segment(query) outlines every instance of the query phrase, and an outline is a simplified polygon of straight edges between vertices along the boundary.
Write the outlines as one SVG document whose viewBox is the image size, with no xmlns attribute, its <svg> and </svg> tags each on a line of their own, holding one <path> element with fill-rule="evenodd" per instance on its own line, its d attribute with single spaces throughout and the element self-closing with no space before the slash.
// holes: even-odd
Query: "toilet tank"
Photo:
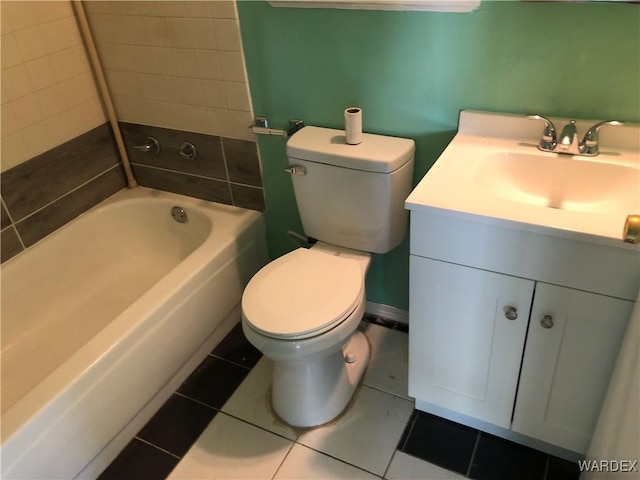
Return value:
<svg viewBox="0 0 640 480">
<path fill-rule="evenodd" d="M 291 175 L 298 208 L 306 235 L 331 244 L 374 253 L 385 253 L 397 246 L 405 236 L 407 228 L 408 211 L 404 209 L 404 201 L 410 192 L 412 184 L 415 144 L 413 140 L 364 133 L 362 143 L 355 145 L 346 144 L 344 131 L 311 126 L 307 126 L 295 133 L 287 142 L 287 157 L 290 165 L 303 167 Z"/>
</svg>

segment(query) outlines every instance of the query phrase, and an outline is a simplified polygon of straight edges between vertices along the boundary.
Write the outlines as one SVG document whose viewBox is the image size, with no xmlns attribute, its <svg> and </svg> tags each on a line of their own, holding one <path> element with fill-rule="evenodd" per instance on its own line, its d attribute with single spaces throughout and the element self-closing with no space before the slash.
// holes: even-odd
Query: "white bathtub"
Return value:
<svg viewBox="0 0 640 480">
<path fill-rule="evenodd" d="M 119 192 L 26 251 L 2 264 L 2 478 L 89 478 L 97 476 L 185 378 L 239 319 L 238 306 L 245 283 L 267 260 L 263 217 L 257 212 L 139 187 Z M 177 223 L 170 214 L 173 206 L 181 206 L 188 214 L 187 223 Z"/>
</svg>

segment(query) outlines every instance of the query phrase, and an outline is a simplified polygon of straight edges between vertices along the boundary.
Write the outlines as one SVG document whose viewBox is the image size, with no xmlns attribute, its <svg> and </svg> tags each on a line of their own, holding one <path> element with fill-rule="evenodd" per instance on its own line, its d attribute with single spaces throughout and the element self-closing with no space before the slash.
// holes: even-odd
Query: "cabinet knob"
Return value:
<svg viewBox="0 0 640 480">
<path fill-rule="evenodd" d="M 552 316 L 548 315 L 546 315 L 540 320 L 540 324 L 543 328 L 548 329 L 553 328 L 554 324 Z"/>
<path fill-rule="evenodd" d="M 509 320 L 514 320 L 518 319 L 517 308 L 512 306 L 508 306 L 504 308 L 505 313 L 505 317 Z"/>
</svg>

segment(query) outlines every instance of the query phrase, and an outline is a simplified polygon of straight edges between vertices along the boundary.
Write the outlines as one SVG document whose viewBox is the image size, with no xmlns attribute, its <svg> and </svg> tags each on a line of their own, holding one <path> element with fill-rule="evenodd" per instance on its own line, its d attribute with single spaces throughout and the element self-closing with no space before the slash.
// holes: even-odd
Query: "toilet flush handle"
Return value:
<svg viewBox="0 0 640 480">
<path fill-rule="evenodd" d="M 306 175 L 306 168 L 303 166 L 297 165 L 293 165 L 288 168 L 285 168 L 284 171 L 295 175 Z"/>
</svg>

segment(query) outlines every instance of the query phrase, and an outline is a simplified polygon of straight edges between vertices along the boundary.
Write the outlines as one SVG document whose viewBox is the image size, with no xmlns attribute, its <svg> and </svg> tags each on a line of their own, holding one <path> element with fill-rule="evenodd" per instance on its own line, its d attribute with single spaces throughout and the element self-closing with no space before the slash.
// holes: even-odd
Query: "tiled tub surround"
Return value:
<svg viewBox="0 0 640 480">
<path fill-rule="evenodd" d="M 367 316 L 361 327 L 372 346 L 372 358 L 363 382 L 347 411 L 332 423 L 313 429 L 293 429 L 274 418 L 269 406 L 271 363 L 246 341 L 239 323 L 212 352 L 104 472 L 99 479 L 210 479 L 214 478 L 271 479 L 344 479 L 445 480 L 471 478 L 482 480 L 578 480 L 578 470 L 574 464 L 413 409 L 413 401 L 407 395 L 407 333 L 370 323 L 377 319 Z"/>
<path fill-rule="evenodd" d="M 256 144 L 250 141 L 151 126 L 121 122 L 120 126 L 135 176 L 140 185 L 212 201 L 260 211 L 264 210 L 264 202 L 260 166 Z M 156 154 L 135 149 L 133 146 L 144 144 L 147 137 L 154 137 L 160 143 L 160 152 Z M 183 142 L 190 142 L 196 147 L 197 157 L 192 160 L 181 157 L 179 151 Z"/>
<path fill-rule="evenodd" d="M 2 121 L 2 172 L 76 137 L 104 123 L 105 117 L 76 22 L 71 1 L 11 1 L 3 0 L 0 4 L 1 15 Z"/>
<path fill-rule="evenodd" d="M 126 181 L 112 138 L 110 127 L 104 124 L 2 173 L 1 180 L 2 202 L 2 261 L 7 260 L 119 190 L 125 187 Z"/>
<path fill-rule="evenodd" d="M 108 82 L 119 120 L 133 123 L 155 125 L 168 128 L 248 140 L 253 139 L 247 129 L 253 118 L 235 1 L 99 1 L 85 2 L 91 28 Z"/>
</svg>

